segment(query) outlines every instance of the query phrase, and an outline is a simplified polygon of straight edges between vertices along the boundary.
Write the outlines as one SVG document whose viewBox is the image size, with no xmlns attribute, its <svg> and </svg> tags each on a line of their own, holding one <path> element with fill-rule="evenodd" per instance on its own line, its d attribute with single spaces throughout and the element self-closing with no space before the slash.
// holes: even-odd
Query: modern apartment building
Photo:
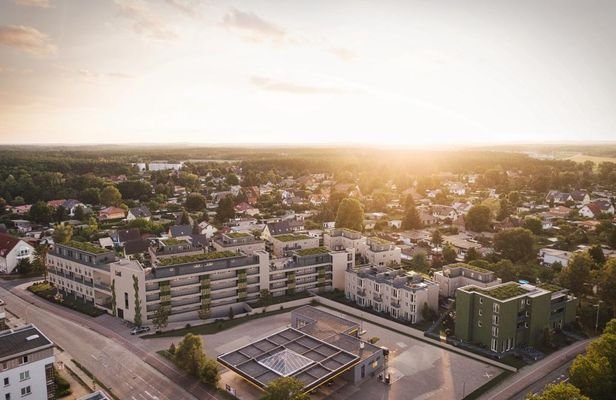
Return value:
<svg viewBox="0 0 616 400">
<path fill-rule="evenodd" d="M 161 306 L 168 307 L 170 321 L 177 321 L 227 316 L 230 307 L 241 309 L 245 303 L 252 303 L 258 301 L 261 290 L 267 290 L 274 296 L 289 295 L 300 291 L 344 289 L 345 270 L 354 264 L 354 252 L 332 251 L 323 247 L 294 250 L 291 257 L 271 261 L 268 252 L 256 251 L 252 254 L 230 251 L 204 253 L 189 251 L 184 253 L 150 252 L 150 264 L 143 264 L 136 260 L 116 258 L 114 253 L 87 243 L 71 242 L 66 244 L 58 244 L 49 254 L 48 260 L 49 280 L 65 294 L 73 295 L 125 320 L 134 321 L 138 311 L 144 324 L 152 321 L 156 312 Z"/>
<path fill-rule="evenodd" d="M 2 400 L 26 399 L 31 400 L 45 400 L 54 399 L 54 383 L 53 366 L 54 360 L 53 349 L 54 345 L 46 336 L 33 325 L 26 325 L 15 329 L 0 331 L 0 391 Z"/>
<path fill-rule="evenodd" d="M 371 308 L 376 311 L 388 314 L 395 318 L 413 323 L 422 321 L 422 310 L 425 304 L 434 311 L 438 311 L 438 297 L 439 289 L 437 284 L 418 274 L 387 268 L 383 266 L 367 266 L 365 267 L 347 269 L 345 291 L 346 297 L 361 306 Z"/>
<path fill-rule="evenodd" d="M 439 295 L 443 297 L 454 297 L 457 289 L 464 286 L 473 285 L 484 288 L 496 285 L 502 283 L 501 279 L 496 277 L 495 273 L 486 269 L 463 263 L 456 263 L 443 266 L 441 271 L 434 272 L 434 280 L 439 286 Z"/>
<path fill-rule="evenodd" d="M 456 307 L 455 336 L 463 341 L 484 346 L 494 352 L 500 354 L 521 346 L 536 346 L 541 343 L 545 329 L 558 329 L 574 321 L 577 304 L 577 299 L 568 293 L 567 289 L 547 284 L 537 286 L 510 282 L 486 288 L 471 286 L 459 288 L 456 293 Z"/>
<path fill-rule="evenodd" d="M 112 294 L 110 264 L 116 260 L 116 256 L 113 251 L 87 243 L 72 241 L 65 244 L 58 243 L 48 253 L 47 257 L 48 277 L 49 281 L 57 287 L 65 294 L 72 295 L 79 299 L 111 312 L 112 308 Z"/>
<path fill-rule="evenodd" d="M 361 232 L 345 228 L 341 228 L 337 229 L 333 229 L 323 235 L 323 240 L 324 246 L 332 250 L 355 249 L 357 253 L 364 242 L 365 244 L 365 239 L 362 235 Z"/>
<path fill-rule="evenodd" d="M 248 233 L 238 232 L 228 232 L 230 233 L 225 233 L 211 242 L 216 251 L 224 251 L 241 252 L 245 254 L 253 254 L 259 251 L 265 251 L 265 241 L 257 239 L 252 235 Z"/>
<path fill-rule="evenodd" d="M 367 264 L 377 266 L 384 266 L 399 265 L 401 261 L 401 249 L 391 242 L 377 237 L 368 237 L 364 245 L 360 247 L 361 262 Z"/>
<path fill-rule="evenodd" d="M 319 238 L 312 237 L 306 234 L 300 234 L 294 233 L 292 234 L 285 234 L 274 236 L 272 238 L 272 251 L 274 256 L 279 257 L 286 257 L 291 256 L 294 251 L 301 249 L 315 248 L 319 246 Z"/>
</svg>

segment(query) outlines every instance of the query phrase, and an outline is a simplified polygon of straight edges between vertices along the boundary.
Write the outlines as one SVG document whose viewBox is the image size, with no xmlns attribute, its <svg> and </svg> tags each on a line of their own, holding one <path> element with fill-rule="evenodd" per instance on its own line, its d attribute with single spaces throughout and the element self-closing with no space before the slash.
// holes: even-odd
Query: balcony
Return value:
<svg viewBox="0 0 616 400">
<path fill-rule="evenodd" d="M 400 308 L 401 304 L 400 306 L 400 301 L 398 300 L 392 300 L 391 302 L 391 306 L 396 308 Z"/>
<path fill-rule="evenodd" d="M 362 289 L 357 289 L 357 296 L 365 297 L 366 295 L 366 289 L 364 288 L 360 288 Z"/>
<path fill-rule="evenodd" d="M 102 282 L 95 282 L 93 286 L 94 288 L 105 291 L 111 293 L 111 289 L 110 286 Z"/>
<path fill-rule="evenodd" d="M 381 302 L 383 301 L 382 296 L 380 293 L 377 293 L 373 294 L 373 300 L 377 302 Z"/>
</svg>

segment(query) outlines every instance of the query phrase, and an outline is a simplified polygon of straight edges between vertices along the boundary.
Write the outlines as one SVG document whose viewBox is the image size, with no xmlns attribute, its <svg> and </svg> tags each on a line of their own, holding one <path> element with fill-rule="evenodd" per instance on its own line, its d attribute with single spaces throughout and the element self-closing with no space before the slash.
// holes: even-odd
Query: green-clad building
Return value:
<svg viewBox="0 0 616 400">
<path fill-rule="evenodd" d="M 536 346 L 541 342 L 545 328 L 558 329 L 575 320 L 575 313 L 578 299 L 568 293 L 568 290 L 551 284 L 532 285 L 510 282 L 483 289 L 472 285 L 456 289 L 456 307 L 455 336 L 465 342 L 483 345 L 495 353 L 502 353 L 523 346 Z"/>
</svg>

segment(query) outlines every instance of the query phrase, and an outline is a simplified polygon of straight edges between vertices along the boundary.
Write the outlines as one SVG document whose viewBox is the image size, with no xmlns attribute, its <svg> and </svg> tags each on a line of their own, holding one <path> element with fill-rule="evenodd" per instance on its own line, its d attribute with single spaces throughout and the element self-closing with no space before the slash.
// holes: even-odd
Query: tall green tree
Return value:
<svg viewBox="0 0 616 400">
<path fill-rule="evenodd" d="M 73 232 L 73 226 L 66 224 L 59 224 L 54 227 L 54 231 L 52 237 L 55 243 L 65 243 L 69 242 L 72 238 Z"/>
<path fill-rule="evenodd" d="M 414 204 L 411 204 L 407 206 L 404 217 L 402 223 L 402 229 L 418 229 L 422 227 L 420 216 Z"/>
<path fill-rule="evenodd" d="M 361 231 L 363 230 L 364 211 L 361 203 L 357 199 L 351 198 L 345 198 L 340 203 L 336 217 L 336 228 L 346 228 Z"/>
<path fill-rule="evenodd" d="M 48 252 L 48 245 L 40 244 L 35 247 L 34 258 L 34 266 L 38 271 L 42 271 L 44 277 L 44 281 L 47 282 L 48 272 L 46 261 Z"/>
<path fill-rule="evenodd" d="M 156 330 L 159 330 L 166 327 L 168 323 L 170 312 L 169 306 L 166 306 L 161 304 L 154 314 L 153 323 Z"/>
<path fill-rule="evenodd" d="M 235 217 L 235 212 L 233 199 L 229 195 L 219 201 L 218 207 L 216 210 L 216 221 L 219 223 L 223 223 Z"/>
<path fill-rule="evenodd" d="M 192 193 L 188 195 L 185 205 L 188 210 L 193 211 L 200 211 L 204 209 L 205 209 L 207 202 L 205 198 L 202 194 L 198 193 Z"/>
<path fill-rule="evenodd" d="M 174 356 L 174 360 L 178 367 L 186 371 L 193 376 L 199 376 L 206 362 L 206 358 L 200 337 L 188 332 L 176 347 Z"/>
<path fill-rule="evenodd" d="M 590 398 L 582 394 L 580 390 L 569 382 L 560 382 L 560 383 L 548 385 L 541 394 L 531 395 L 527 396 L 527 400 L 590 400 Z"/>
<path fill-rule="evenodd" d="M 472 231 L 477 232 L 481 232 L 489 230 L 492 217 L 491 209 L 484 205 L 476 205 L 471 208 L 465 218 L 465 222 L 466 228 Z"/>
<path fill-rule="evenodd" d="M 122 196 L 119 190 L 114 186 L 105 186 L 100 193 L 100 200 L 103 205 L 108 206 L 119 206 L 122 200 Z"/>
<path fill-rule="evenodd" d="M 584 294 L 588 291 L 586 284 L 590 282 L 591 269 L 593 265 L 593 259 L 586 253 L 575 253 L 569 261 L 567 266 L 561 272 L 559 278 L 561 285 L 571 290 L 576 296 L 580 296 Z"/>
<path fill-rule="evenodd" d="M 308 400 L 309 396 L 303 392 L 304 384 L 294 377 L 281 377 L 270 382 L 265 389 L 265 396 L 262 397 L 262 400 Z"/>
<path fill-rule="evenodd" d="M 616 317 L 616 258 L 612 258 L 606 262 L 599 274 L 599 282 L 598 287 L 599 291 L 598 293 L 600 297 L 606 304 L 606 305 L 612 309 L 613 316 Z"/>
<path fill-rule="evenodd" d="M 436 230 L 432 233 L 431 242 L 434 247 L 439 247 L 441 246 L 443 242 L 443 238 L 441 232 L 438 230 Z"/>
<path fill-rule="evenodd" d="M 49 206 L 46 202 L 39 201 L 33 205 L 29 211 L 29 215 L 32 220 L 39 223 L 46 224 L 51 222 L 54 216 L 54 212 L 53 208 Z"/>
<path fill-rule="evenodd" d="M 504 230 L 497 233 L 494 238 L 494 250 L 504 258 L 508 259 L 515 263 L 532 259 L 535 257 L 534 244 L 534 239 L 531 231 L 523 228 L 513 228 Z"/>
</svg>

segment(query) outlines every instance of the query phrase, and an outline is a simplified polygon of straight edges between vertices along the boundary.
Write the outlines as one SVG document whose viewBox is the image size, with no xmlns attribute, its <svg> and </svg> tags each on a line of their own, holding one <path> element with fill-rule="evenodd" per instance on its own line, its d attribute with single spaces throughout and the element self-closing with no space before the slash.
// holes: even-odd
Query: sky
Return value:
<svg viewBox="0 0 616 400">
<path fill-rule="evenodd" d="M 25 143 L 101 143 L 318 144 L 378 144 L 388 146 L 430 146 L 514 143 L 615 141 L 616 133 L 616 0 L 377 0 L 253 0 L 247 1 L 201 0 L 0 0 L 0 144 Z"/>
</svg>

